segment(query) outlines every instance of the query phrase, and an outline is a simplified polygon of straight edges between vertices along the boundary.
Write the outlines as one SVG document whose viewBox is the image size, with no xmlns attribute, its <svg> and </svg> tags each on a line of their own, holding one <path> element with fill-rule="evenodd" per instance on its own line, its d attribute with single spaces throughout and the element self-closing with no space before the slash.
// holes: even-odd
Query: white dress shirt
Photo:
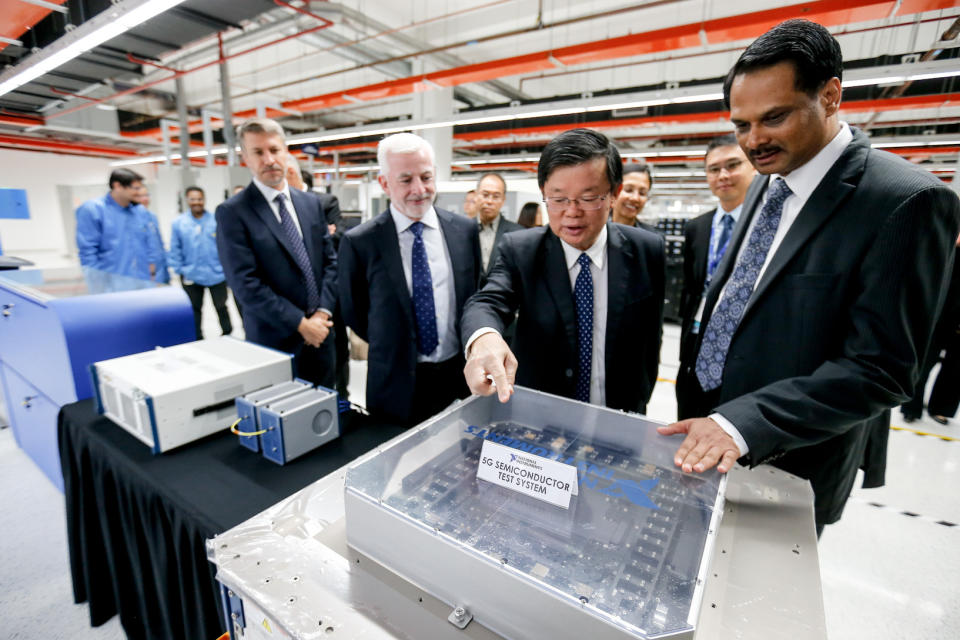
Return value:
<svg viewBox="0 0 960 640">
<path fill-rule="evenodd" d="M 455 328 L 456 320 L 455 314 L 456 304 L 452 263 L 450 258 L 436 211 L 431 207 L 419 221 L 423 223 L 422 237 L 427 255 L 433 289 L 438 335 L 438 347 L 429 355 L 418 354 L 418 362 L 442 362 L 456 355 L 459 343 Z M 412 297 L 412 255 L 414 235 L 410 227 L 415 221 L 399 211 L 391 204 L 390 211 L 397 233 L 402 264 L 408 291 Z"/>
<path fill-rule="evenodd" d="M 776 178 L 782 177 L 792 192 L 784 201 L 780 222 L 765 260 L 754 285 L 754 290 L 761 280 L 767 268 L 786 235 L 808 200 L 827 173 L 840 157 L 854 137 L 847 123 L 841 122 L 841 128 L 834 138 L 809 161 L 786 176 L 771 174 L 768 178 L 768 188 L 756 208 L 757 213 L 752 218 L 740 246 L 737 256 L 738 263 L 769 193 L 769 187 Z M 717 412 L 709 416 L 722 427 L 735 441 L 742 456 L 749 452 L 749 448 L 739 431 L 728 419 Z M 718 299 L 718 303 L 725 293 L 725 287 Z"/>
<path fill-rule="evenodd" d="M 285 180 L 282 190 L 277 190 L 263 183 L 256 178 L 253 178 L 253 182 L 263 195 L 270 207 L 276 219 L 282 224 L 276 199 L 277 195 L 284 194 L 287 211 L 290 215 L 299 234 L 302 238 L 303 234 L 299 219 L 299 215 L 290 196 L 289 184 Z"/>
<path fill-rule="evenodd" d="M 604 225 L 593 245 L 585 251 L 591 261 L 591 276 L 593 283 L 593 325 L 591 367 L 590 403 L 605 406 L 605 340 L 607 320 L 608 283 L 607 236 L 607 229 Z M 578 259 L 582 251 L 561 240 L 572 292 L 580 270 Z M 499 333 L 495 328 L 483 327 L 476 330 L 470 337 L 466 344 L 465 353 L 469 357 L 470 348 L 477 338 L 488 333 Z"/>
</svg>

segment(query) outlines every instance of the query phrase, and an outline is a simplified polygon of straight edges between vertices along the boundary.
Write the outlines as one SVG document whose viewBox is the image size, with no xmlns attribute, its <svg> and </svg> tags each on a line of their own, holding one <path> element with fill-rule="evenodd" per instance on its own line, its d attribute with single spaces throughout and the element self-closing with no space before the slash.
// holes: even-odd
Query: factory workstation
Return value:
<svg viewBox="0 0 960 640">
<path fill-rule="evenodd" d="M 958 0 L 641 0 L 395 0 L 4 0 L 0 18 L 0 616 L 8 639 L 133 640 L 828 640 L 956 640 L 960 632 L 960 20 Z"/>
</svg>

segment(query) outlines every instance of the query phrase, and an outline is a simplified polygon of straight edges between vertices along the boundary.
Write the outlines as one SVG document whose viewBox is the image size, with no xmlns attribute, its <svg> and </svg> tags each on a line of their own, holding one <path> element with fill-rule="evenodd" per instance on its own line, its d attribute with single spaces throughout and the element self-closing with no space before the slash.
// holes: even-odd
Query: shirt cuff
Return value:
<svg viewBox="0 0 960 640">
<path fill-rule="evenodd" d="M 740 456 L 748 455 L 749 447 L 737 428 L 731 422 L 717 412 L 707 416 L 716 422 L 735 442 L 740 451 Z"/>
<path fill-rule="evenodd" d="M 332 312 L 325 308 L 321 307 L 320 307 L 316 309 L 315 313 L 317 312 L 321 312 L 326 313 L 332 320 Z"/>
<path fill-rule="evenodd" d="M 483 335 L 490 333 L 495 333 L 500 336 L 500 332 L 491 327 L 483 327 L 478 329 L 471 335 L 466 344 L 464 351 L 465 359 L 468 359 L 471 347 L 476 340 Z"/>
</svg>

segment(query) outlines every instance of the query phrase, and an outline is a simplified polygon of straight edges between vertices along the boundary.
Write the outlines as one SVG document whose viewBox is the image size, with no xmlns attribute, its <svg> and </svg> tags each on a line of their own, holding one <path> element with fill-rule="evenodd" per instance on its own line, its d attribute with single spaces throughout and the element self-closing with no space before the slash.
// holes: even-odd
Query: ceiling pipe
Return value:
<svg viewBox="0 0 960 640">
<path fill-rule="evenodd" d="M 447 87 L 574 65 L 692 47 L 699 47 L 711 41 L 723 42 L 757 37 L 782 21 L 800 15 L 826 26 L 844 24 L 853 17 L 859 21 L 888 18 L 892 2 L 888 0 L 815 0 L 807 3 L 710 20 L 607 39 L 458 67 L 285 102 L 283 107 L 307 112 L 362 101 L 369 101 L 430 90 L 437 87 Z M 896 8 L 897 15 L 954 7 L 955 0 L 909 0 Z M 248 110 L 233 114 L 239 119 L 250 117 L 256 112 Z"/>
<path fill-rule="evenodd" d="M 0 135 L 0 145 L 21 149 L 62 152 L 83 155 L 92 155 L 114 157 L 135 157 L 141 154 L 134 150 L 102 145 L 96 145 L 22 136 Z"/>
<path fill-rule="evenodd" d="M 227 61 L 311 33 L 330 27 L 335 23 L 320 16 L 313 16 L 323 23 L 306 30 L 276 39 L 272 41 L 251 47 L 242 51 L 229 54 L 225 54 L 221 51 L 217 59 L 199 65 L 193 68 L 185 70 L 174 70 L 173 75 L 145 83 L 103 98 L 97 99 L 89 103 L 79 105 L 48 115 L 47 119 L 59 117 L 90 107 L 94 104 L 106 102 L 123 96 L 137 93 L 159 84 L 180 78 L 205 68 L 222 64 Z M 273 0 L 278 5 L 297 9 L 283 0 Z"/>
<path fill-rule="evenodd" d="M 885 87 L 881 94 L 881 98 L 893 98 L 902 96 L 914 82 L 909 80 L 896 87 Z M 960 19 L 957 19 L 942 35 L 938 42 L 941 43 L 956 39 L 960 32 Z M 933 48 L 923 53 L 917 62 L 924 62 L 936 58 L 943 49 L 937 48 Z M 864 131 L 873 128 L 875 121 L 879 116 L 879 112 L 874 112 L 863 126 Z"/>
</svg>

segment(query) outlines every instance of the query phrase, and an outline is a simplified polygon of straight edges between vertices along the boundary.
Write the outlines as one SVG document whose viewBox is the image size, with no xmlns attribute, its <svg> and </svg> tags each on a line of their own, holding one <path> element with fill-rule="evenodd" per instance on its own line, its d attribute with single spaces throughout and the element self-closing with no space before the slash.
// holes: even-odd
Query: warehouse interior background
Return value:
<svg viewBox="0 0 960 640">
<path fill-rule="evenodd" d="M 640 2 L 544 0 L 348 0 L 343 2 L 264 0 L 3 0 L 0 20 L 0 188 L 25 190 L 30 216 L 0 219 L 0 249 L 48 268 L 76 264 L 74 211 L 79 204 L 106 191 L 110 169 L 125 165 L 144 175 L 167 244 L 172 220 L 186 208 L 182 188 L 195 183 L 205 188 L 210 211 L 250 178 L 236 151 L 232 127 L 253 115 L 267 115 L 284 125 L 292 153 L 316 176 L 316 188 L 336 194 L 351 226 L 380 212 L 387 201 L 376 181 L 376 144 L 388 132 L 415 131 L 434 143 L 441 205 L 456 211 L 482 171 L 502 172 L 514 196 L 504 213 L 513 219 L 524 200 L 539 200 L 535 171 L 541 148 L 558 132 L 582 125 L 611 136 L 626 159 L 643 159 L 653 166 L 654 187 L 643 216 L 653 222 L 692 217 L 715 206 L 702 166 L 706 145 L 712 137 L 733 131 L 722 101 L 722 79 L 750 41 L 784 19 L 804 17 L 827 26 L 842 46 L 845 61 L 841 118 L 869 134 L 873 144 L 921 166 L 957 189 L 956 174 L 960 152 L 960 8 L 956 0 L 815 0 L 806 2 L 662 0 Z M 829 527 L 819 548 L 828 627 L 832 638 L 955 638 L 960 631 L 960 526 L 958 421 L 942 426 L 925 420 L 891 434 L 887 488 L 855 493 L 840 524 Z M 118 624 L 89 629 L 84 606 L 72 605 L 64 542 L 62 497 L 17 451 L 8 428 L 0 432 L 2 541 L 0 545 L 0 615 L 15 637 L 123 638 Z M 660 378 L 675 377 L 678 329 L 667 326 Z M 673 389 L 660 382 L 649 415 L 671 421 Z"/>
</svg>

